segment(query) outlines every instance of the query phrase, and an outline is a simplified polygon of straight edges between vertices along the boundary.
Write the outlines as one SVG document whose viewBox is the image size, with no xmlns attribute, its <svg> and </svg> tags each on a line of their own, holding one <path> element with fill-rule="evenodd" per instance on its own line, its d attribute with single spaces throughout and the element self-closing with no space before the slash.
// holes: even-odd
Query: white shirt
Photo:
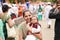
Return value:
<svg viewBox="0 0 60 40">
<path fill-rule="evenodd" d="M 44 13 L 47 18 L 49 15 L 49 13 L 52 8 L 50 5 L 47 5 L 44 10 L 46 11 Z"/>
<path fill-rule="evenodd" d="M 32 28 L 32 33 L 37 33 L 41 31 L 41 26 L 40 28 L 39 24 L 37 28 Z"/>
<path fill-rule="evenodd" d="M 49 4 L 48 6 L 45 7 L 45 13 L 49 14 L 49 13 L 52 8 Z"/>
<path fill-rule="evenodd" d="M 0 7 L 0 15 L 2 12 L 2 7 Z"/>
<path fill-rule="evenodd" d="M 18 16 L 18 6 L 17 8 L 16 4 L 12 4 L 11 6 L 12 6 L 9 10 L 8 12 L 10 16 L 12 13 L 15 13 L 16 16 Z"/>
</svg>

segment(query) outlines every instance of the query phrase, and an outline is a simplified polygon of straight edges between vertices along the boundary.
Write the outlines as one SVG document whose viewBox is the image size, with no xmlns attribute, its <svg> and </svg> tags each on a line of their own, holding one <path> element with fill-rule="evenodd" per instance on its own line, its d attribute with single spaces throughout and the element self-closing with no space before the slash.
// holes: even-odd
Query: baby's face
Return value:
<svg viewBox="0 0 60 40">
<path fill-rule="evenodd" d="M 33 23 L 37 23 L 38 22 L 37 17 L 32 17 L 31 23 L 32 22 Z"/>
</svg>

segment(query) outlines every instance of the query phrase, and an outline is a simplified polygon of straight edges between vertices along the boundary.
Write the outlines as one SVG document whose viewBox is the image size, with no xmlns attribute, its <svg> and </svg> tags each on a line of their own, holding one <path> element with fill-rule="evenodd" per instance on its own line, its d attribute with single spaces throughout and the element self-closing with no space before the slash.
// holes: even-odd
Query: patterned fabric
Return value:
<svg viewBox="0 0 60 40">
<path fill-rule="evenodd" d="M 7 31 L 6 24 L 8 19 L 12 17 L 10 16 L 6 13 L 7 14 L 3 14 L 5 15 L 1 17 L 3 18 L 1 18 L 3 22 L 4 26 L 3 24 L 3 30 L 5 38 L 6 40 L 7 36 Z"/>
<path fill-rule="evenodd" d="M 2 39 L 3 40 L 4 40 L 4 36 L 3 29 L 3 23 L 1 19 L 0 20 L 0 36 Z"/>
</svg>

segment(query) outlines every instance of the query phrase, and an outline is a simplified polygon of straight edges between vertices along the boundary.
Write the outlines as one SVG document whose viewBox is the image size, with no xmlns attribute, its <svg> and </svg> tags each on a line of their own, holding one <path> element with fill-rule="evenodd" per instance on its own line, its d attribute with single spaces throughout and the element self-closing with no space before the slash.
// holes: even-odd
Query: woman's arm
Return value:
<svg viewBox="0 0 60 40">
<path fill-rule="evenodd" d="M 23 37 L 24 36 L 22 30 L 23 25 L 22 27 L 23 23 L 21 23 L 18 27 L 18 34 L 19 40 L 24 40 Z"/>
<path fill-rule="evenodd" d="M 1 36 L 0 39 L 1 40 L 2 40 Z"/>
<path fill-rule="evenodd" d="M 20 30 L 17 31 L 19 31 L 18 34 L 19 40 L 23 40 L 23 36 L 21 28 Z"/>
<path fill-rule="evenodd" d="M 49 13 L 49 18 L 53 19 L 57 17 L 56 16 L 53 12 L 54 12 L 55 8 L 53 9 L 51 9 Z"/>
</svg>

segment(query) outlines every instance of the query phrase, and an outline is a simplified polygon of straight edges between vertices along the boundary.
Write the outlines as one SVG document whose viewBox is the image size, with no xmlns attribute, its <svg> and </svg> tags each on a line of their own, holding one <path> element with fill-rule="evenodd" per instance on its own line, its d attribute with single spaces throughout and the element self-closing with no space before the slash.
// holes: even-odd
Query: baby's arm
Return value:
<svg viewBox="0 0 60 40">
<path fill-rule="evenodd" d="M 41 29 L 41 26 L 40 28 L 39 24 L 37 28 L 32 28 L 32 33 L 39 33 Z"/>
</svg>

